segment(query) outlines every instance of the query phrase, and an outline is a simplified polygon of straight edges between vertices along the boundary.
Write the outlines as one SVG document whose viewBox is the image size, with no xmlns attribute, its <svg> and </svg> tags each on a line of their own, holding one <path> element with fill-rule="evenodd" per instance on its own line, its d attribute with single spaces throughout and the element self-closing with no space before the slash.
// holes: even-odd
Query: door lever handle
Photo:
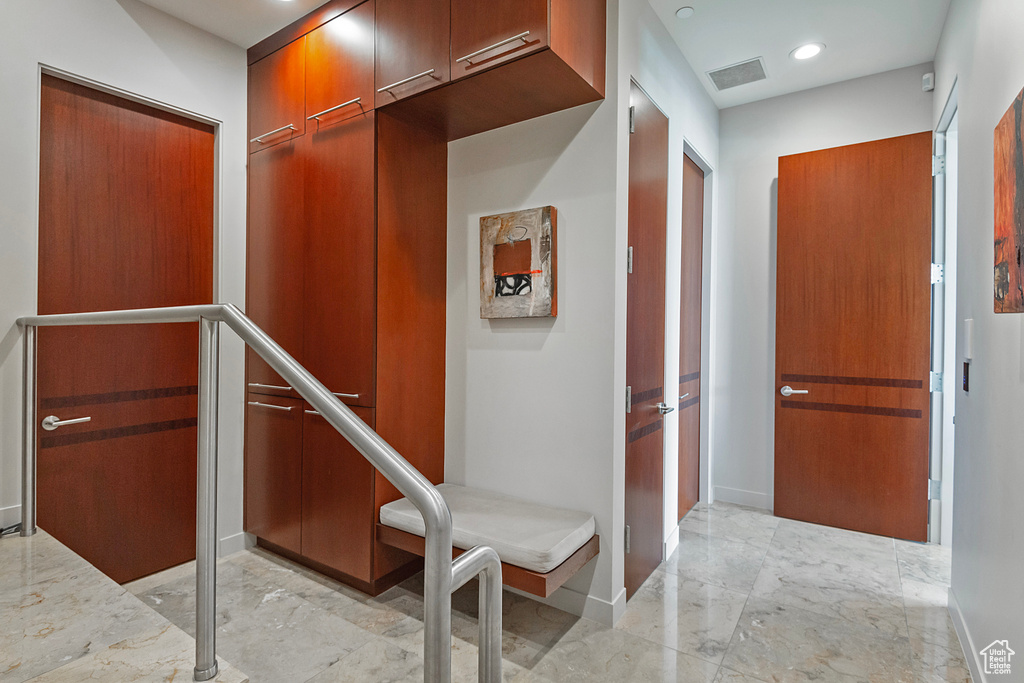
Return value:
<svg viewBox="0 0 1024 683">
<path fill-rule="evenodd" d="M 657 405 L 658 410 L 661 415 L 666 415 L 674 411 L 675 409 L 674 407 L 670 406 L 663 402 L 659 402 Z"/>
<path fill-rule="evenodd" d="M 679 400 L 683 400 L 690 396 L 690 392 L 688 392 L 684 394 L 680 396 L 679 395 Z"/>
<path fill-rule="evenodd" d="M 788 386 L 783 386 L 780 390 L 781 395 L 787 397 L 796 394 L 807 394 L 810 392 L 807 390 L 796 390 L 787 385 Z"/>
<path fill-rule="evenodd" d="M 72 419 L 62 420 L 55 416 L 51 415 L 43 419 L 41 425 L 45 431 L 53 431 L 62 426 L 84 423 L 91 421 L 92 417 L 85 417 Z"/>
</svg>

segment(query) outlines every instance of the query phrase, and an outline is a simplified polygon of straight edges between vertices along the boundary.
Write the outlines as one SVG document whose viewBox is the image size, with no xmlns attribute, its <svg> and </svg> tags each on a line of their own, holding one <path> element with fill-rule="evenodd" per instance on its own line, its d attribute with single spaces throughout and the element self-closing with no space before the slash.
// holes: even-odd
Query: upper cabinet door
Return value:
<svg viewBox="0 0 1024 683">
<path fill-rule="evenodd" d="M 374 0 L 369 0 L 315 29 L 306 36 L 306 117 L 312 126 L 322 127 L 374 109 Z"/>
<path fill-rule="evenodd" d="M 490 0 L 484 3 L 477 0 L 451 0 L 451 79 L 456 80 L 544 48 L 548 45 L 548 0 Z"/>
<path fill-rule="evenodd" d="M 377 42 L 376 67 L 376 106 L 382 106 L 437 86 L 450 80 L 450 0 L 377 0 L 376 30 Z"/>
<path fill-rule="evenodd" d="M 249 153 L 265 149 L 303 134 L 305 129 L 305 84 L 306 38 L 302 37 L 251 65 L 248 70 L 249 134 Z"/>
</svg>

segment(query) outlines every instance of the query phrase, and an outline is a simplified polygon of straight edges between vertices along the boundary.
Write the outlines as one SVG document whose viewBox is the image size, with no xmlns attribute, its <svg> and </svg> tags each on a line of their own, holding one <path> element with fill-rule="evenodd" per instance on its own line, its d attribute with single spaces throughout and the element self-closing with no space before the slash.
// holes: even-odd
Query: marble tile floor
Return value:
<svg viewBox="0 0 1024 683">
<path fill-rule="evenodd" d="M 195 646 L 192 638 L 48 534 L 41 531 L 29 538 L 10 536 L 0 539 L 0 683 L 77 683 L 88 680 L 150 683 L 192 680 Z M 214 683 L 244 683 L 247 677 L 222 660 Z"/>
<path fill-rule="evenodd" d="M 505 591 L 504 604 L 504 679 L 518 683 L 621 682 L 628 681 L 734 683 L 826 681 L 922 683 L 971 681 L 946 608 L 950 556 L 946 548 L 905 542 L 776 518 L 763 511 L 726 504 L 698 505 L 681 523 L 680 546 L 629 601 L 625 615 L 613 629 Z M 236 554 L 220 561 L 218 652 L 258 683 L 412 682 L 422 680 L 422 579 L 417 575 L 374 599 L 257 549 Z M 193 583 L 191 564 L 125 586 L 184 631 L 192 633 Z M 453 680 L 476 681 L 476 594 L 473 582 L 453 596 Z"/>
</svg>

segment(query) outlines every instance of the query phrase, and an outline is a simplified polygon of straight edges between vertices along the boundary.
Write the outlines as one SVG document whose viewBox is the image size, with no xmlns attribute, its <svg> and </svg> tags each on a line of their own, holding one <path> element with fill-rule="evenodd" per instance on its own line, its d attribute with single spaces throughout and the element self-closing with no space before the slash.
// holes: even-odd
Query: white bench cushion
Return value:
<svg viewBox="0 0 1024 683">
<path fill-rule="evenodd" d="M 437 487 L 450 508 L 453 524 L 453 546 L 466 550 L 478 545 L 486 545 L 494 548 L 503 562 L 546 574 L 562 563 L 595 534 L 595 520 L 591 514 L 529 503 L 503 494 L 450 484 L 441 484 Z M 381 524 L 421 536 L 425 533 L 423 520 L 419 512 L 407 498 L 383 505 L 380 511 Z"/>
</svg>

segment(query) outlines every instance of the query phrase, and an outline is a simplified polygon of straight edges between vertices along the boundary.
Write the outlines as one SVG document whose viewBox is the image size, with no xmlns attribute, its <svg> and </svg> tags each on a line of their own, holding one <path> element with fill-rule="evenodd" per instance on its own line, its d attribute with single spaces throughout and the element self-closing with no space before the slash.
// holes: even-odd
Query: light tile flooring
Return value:
<svg viewBox="0 0 1024 683">
<path fill-rule="evenodd" d="M 658 681 L 724 683 L 811 681 L 853 681 L 919 683 L 971 680 L 946 609 L 950 554 L 944 549 L 775 518 L 762 511 L 724 504 L 698 505 L 681 523 L 680 547 L 629 601 L 626 613 L 614 629 L 506 592 L 504 603 L 504 679 L 521 683 Z M 219 569 L 218 652 L 257 683 L 397 682 L 422 680 L 422 581 L 416 576 L 374 599 L 256 549 L 223 559 Z M 186 565 L 126 586 L 143 600 L 186 631 L 192 632 L 193 567 Z M 453 597 L 453 678 L 457 681 L 476 681 L 476 594 L 473 582 Z"/>
</svg>

